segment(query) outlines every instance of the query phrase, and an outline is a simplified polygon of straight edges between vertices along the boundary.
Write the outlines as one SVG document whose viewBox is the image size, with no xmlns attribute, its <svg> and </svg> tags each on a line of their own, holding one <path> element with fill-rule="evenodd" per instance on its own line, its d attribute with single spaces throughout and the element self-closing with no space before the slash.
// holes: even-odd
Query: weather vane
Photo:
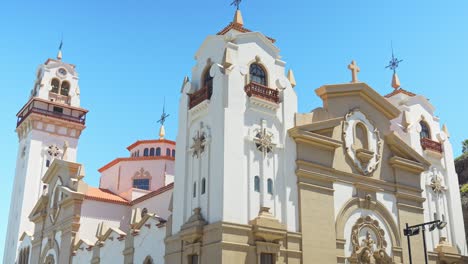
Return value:
<svg viewBox="0 0 468 264">
<path fill-rule="evenodd" d="M 235 0 L 230 4 L 236 6 L 237 10 L 239 10 L 241 2 L 243 1 L 241 0 Z"/>
<path fill-rule="evenodd" d="M 392 47 L 392 59 L 390 61 L 388 66 L 385 67 L 388 68 L 392 70 L 393 70 L 394 74 L 396 73 L 396 69 L 398 68 L 400 62 L 404 61 L 402 60 L 398 60 L 394 55 L 393 48 L 393 44 Z"/>
<path fill-rule="evenodd" d="M 167 117 L 169 117 L 169 113 L 168 115 L 165 111 L 165 100 L 164 98 L 163 110 L 160 118 L 157 122 L 161 124 L 163 126 L 165 122 Z"/>
</svg>

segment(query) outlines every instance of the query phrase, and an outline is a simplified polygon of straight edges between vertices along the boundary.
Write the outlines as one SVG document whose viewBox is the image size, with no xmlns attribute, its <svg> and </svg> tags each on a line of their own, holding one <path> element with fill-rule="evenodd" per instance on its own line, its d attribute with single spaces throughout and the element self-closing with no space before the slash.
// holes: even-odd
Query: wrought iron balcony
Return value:
<svg viewBox="0 0 468 264">
<path fill-rule="evenodd" d="M 421 141 L 421 145 L 424 151 L 425 150 L 430 150 L 435 152 L 442 153 L 443 151 L 442 144 L 438 142 L 432 140 L 428 138 L 422 138 Z"/>
<path fill-rule="evenodd" d="M 38 99 L 33 99 L 23 107 L 23 108 L 17 115 L 17 128 L 30 114 L 36 114 L 44 116 L 47 116 L 84 125 L 85 125 L 86 117 L 87 110 L 78 108 L 67 107 L 66 105 L 63 105 Z"/>
<path fill-rule="evenodd" d="M 252 96 L 260 98 L 271 102 L 278 103 L 279 103 L 279 94 L 278 90 L 272 89 L 266 86 L 254 82 L 250 82 L 252 83 L 247 84 L 244 89 L 247 95 L 247 96 L 252 97 Z"/>
<path fill-rule="evenodd" d="M 191 94 L 189 94 L 189 109 L 193 109 L 192 108 L 206 100 L 208 100 L 211 98 L 212 94 L 212 86 L 208 85 L 210 86 L 205 86 L 205 87 Z"/>
</svg>

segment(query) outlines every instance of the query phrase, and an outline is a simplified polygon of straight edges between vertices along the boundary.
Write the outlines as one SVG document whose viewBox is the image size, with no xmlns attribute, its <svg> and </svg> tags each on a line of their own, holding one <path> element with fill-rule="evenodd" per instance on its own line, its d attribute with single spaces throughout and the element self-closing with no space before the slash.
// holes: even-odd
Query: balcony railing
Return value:
<svg viewBox="0 0 468 264">
<path fill-rule="evenodd" d="M 428 138 L 422 138 L 421 141 L 421 145 L 424 151 L 425 150 L 429 150 L 441 153 L 443 152 L 442 144 L 438 142 L 432 140 Z"/>
<path fill-rule="evenodd" d="M 194 107 L 202 102 L 211 98 L 212 94 L 212 86 L 205 86 L 205 87 L 193 93 L 194 94 L 189 94 L 189 109 L 193 108 Z"/>
<path fill-rule="evenodd" d="M 256 83 L 253 82 L 246 85 L 244 90 L 249 97 L 253 96 L 256 97 L 269 101 L 276 103 L 279 103 L 279 94 L 278 90 L 272 89 L 263 85 Z"/>
<path fill-rule="evenodd" d="M 80 124 L 85 125 L 86 117 L 87 110 L 68 107 L 58 104 L 54 102 L 49 102 L 42 100 L 36 99 L 32 99 L 17 115 L 17 127 L 31 114 L 36 114 L 45 116 L 49 116 L 55 118 Z M 67 113 L 63 113 L 64 110 Z"/>
</svg>

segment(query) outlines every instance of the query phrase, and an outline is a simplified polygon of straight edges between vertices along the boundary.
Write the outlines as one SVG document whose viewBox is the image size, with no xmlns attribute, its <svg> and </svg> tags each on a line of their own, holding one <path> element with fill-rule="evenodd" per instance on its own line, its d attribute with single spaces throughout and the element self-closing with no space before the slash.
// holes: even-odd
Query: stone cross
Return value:
<svg viewBox="0 0 468 264">
<path fill-rule="evenodd" d="M 266 120 L 262 120 L 261 124 L 261 128 L 257 130 L 257 132 L 253 140 L 258 150 L 262 152 L 264 156 L 265 157 L 267 153 L 271 152 L 275 146 L 276 145 L 273 141 L 273 135 L 266 130 Z"/>
<path fill-rule="evenodd" d="M 348 65 L 348 69 L 351 70 L 352 74 L 352 83 L 357 83 L 358 81 L 358 73 L 360 72 L 360 68 L 359 68 L 354 60 Z"/>
</svg>

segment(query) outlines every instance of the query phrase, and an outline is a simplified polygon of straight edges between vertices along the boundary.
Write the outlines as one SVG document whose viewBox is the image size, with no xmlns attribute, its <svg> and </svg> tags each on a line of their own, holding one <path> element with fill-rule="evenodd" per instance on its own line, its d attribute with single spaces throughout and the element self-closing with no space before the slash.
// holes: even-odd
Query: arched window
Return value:
<svg viewBox="0 0 468 264">
<path fill-rule="evenodd" d="M 364 124 L 360 123 L 357 123 L 355 129 L 355 142 L 354 142 L 357 149 L 368 149 L 368 139 L 367 130 Z"/>
<path fill-rule="evenodd" d="M 60 93 L 61 95 L 68 96 L 69 94 L 70 87 L 70 83 L 66 81 L 64 81 L 61 86 Z"/>
<path fill-rule="evenodd" d="M 255 176 L 254 179 L 254 191 L 259 192 L 260 192 L 260 180 L 259 176 Z"/>
<path fill-rule="evenodd" d="M 207 179 L 203 178 L 201 184 L 201 193 L 202 195 L 205 194 L 206 190 L 206 180 Z"/>
<path fill-rule="evenodd" d="M 194 182 L 193 185 L 193 196 L 195 199 L 196 195 L 196 182 Z"/>
<path fill-rule="evenodd" d="M 166 148 L 166 156 L 171 156 L 171 150 L 168 148 Z"/>
<path fill-rule="evenodd" d="M 272 179 L 268 179 L 267 182 L 267 189 L 268 193 L 272 195 L 273 193 L 273 183 Z"/>
<path fill-rule="evenodd" d="M 146 149 L 145 147 L 143 156 L 148 156 L 149 153 L 147 152 L 149 151 L 147 147 Z"/>
<path fill-rule="evenodd" d="M 143 264 L 153 264 L 154 263 L 151 257 L 149 256 L 147 256 L 144 261 Z"/>
<path fill-rule="evenodd" d="M 213 78 L 210 74 L 210 66 L 207 66 L 204 72 L 203 77 L 202 88 L 204 88 L 211 89 L 213 86 Z"/>
<path fill-rule="evenodd" d="M 159 147 L 157 148 L 156 149 L 156 156 L 161 156 L 161 148 Z"/>
<path fill-rule="evenodd" d="M 155 149 L 153 148 L 151 148 L 149 154 L 149 156 L 154 156 L 155 154 Z"/>
<path fill-rule="evenodd" d="M 173 149 L 172 152 L 172 157 L 175 157 L 175 149 Z"/>
<path fill-rule="evenodd" d="M 252 82 L 266 86 L 267 86 L 267 78 L 265 70 L 264 71 L 263 67 L 256 63 L 254 63 L 250 65 L 250 82 Z"/>
<path fill-rule="evenodd" d="M 430 139 L 431 137 L 430 130 L 428 125 L 425 121 L 421 121 L 420 124 L 421 128 L 420 137 L 421 139 L 426 138 Z"/>
<path fill-rule="evenodd" d="M 60 84 L 60 81 L 58 79 L 54 78 L 53 80 L 52 78 L 51 84 L 51 88 L 52 86 L 51 92 L 56 93 L 58 93 Z"/>
</svg>

